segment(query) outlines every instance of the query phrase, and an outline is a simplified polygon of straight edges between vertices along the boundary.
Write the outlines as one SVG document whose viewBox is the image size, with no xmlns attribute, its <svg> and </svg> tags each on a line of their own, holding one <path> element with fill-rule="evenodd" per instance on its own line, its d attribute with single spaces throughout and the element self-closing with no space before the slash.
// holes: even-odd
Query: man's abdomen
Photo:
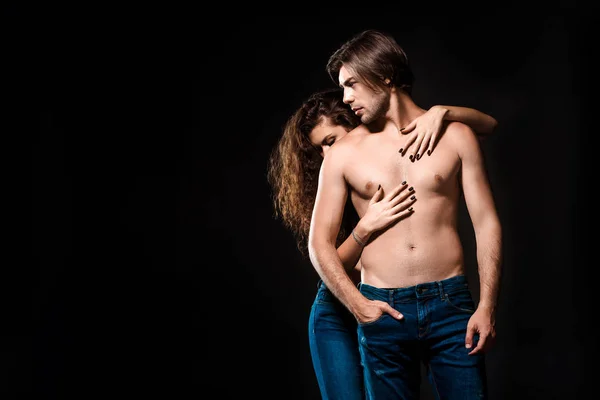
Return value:
<svg viewBox="0 0 600 400">
<path fill-rule="evenodd" d="M 429 229 L 418 229 L 413 225 L 413 229 L 391 229 L 383 234 L 366 246 L 361 257 L 362 267 L 362 282 L 380 288 L 394 288 L 411 286 L 422 283 L 446 279 L 463 272 L 463 252 L 459 236 L 454 226 L 440 226 Z"/>
</svg>

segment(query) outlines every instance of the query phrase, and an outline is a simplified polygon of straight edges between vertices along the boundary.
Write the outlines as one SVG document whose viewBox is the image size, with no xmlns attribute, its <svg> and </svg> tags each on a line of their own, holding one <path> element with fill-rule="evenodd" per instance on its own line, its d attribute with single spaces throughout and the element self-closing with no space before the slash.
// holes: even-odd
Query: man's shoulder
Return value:
<svg viewBox="0 0 600 400">
<path fill-rule="evenodd" d="M 348 159 L 352 158 L 360 142 L 365 135 L 365 129 L 359 126 L 351 130 L 342 138 L 337 140 L 333 146 L 332 145 L 326 157 L 336 164 L 344 164 Z"/>
<path fill-rule="evenodd" d="M 446 132 L 444 132 L 448 134 L 459 135 L 464 135 L 475 134 L 474 130 L 468 125 L 462 122 L 456 121 L 451 121 L 447 124 L 446 128 Z"/>
<path fill-rule="evenodd" d="M 456 121 L 451 121 L 447 126 L 444 135 L 446 138 L 458 152 L 459 154 L 465 151 L 470 151 L 479 146 L 479 142 L 475 131 L 468 125 L 464 123 Z"/>
<path fill-rule="evenodd" d="M 361 124 L 357 126 L 350 130 L 347 136 L 355 137 L 360 135 L 364 135 L 368 131 L 367 127 L 363 124 Z"/>
<path fill-rule="evenodd" d="M 366 134 L 367 131 L 366 128 L 361 125 L 349 131 L 343 138 L 339 139 L 336 143 L 332 148 L 332 151 L 334 148 L 341 149 L 337 151 L 343 150 L 347 151 L 355 147 Z"/>
<path fill-rule="evenodd" d="M 467 140 L 467 141 L 471 140 L 476 139 L 476 134 L 474 130 L 468 125 L 464 123 L 456 121 L 452 121 L 447 124 L 444 134 L 446 136 L 454 141 L 459 141 L 461 142 Z"/>
</svg>

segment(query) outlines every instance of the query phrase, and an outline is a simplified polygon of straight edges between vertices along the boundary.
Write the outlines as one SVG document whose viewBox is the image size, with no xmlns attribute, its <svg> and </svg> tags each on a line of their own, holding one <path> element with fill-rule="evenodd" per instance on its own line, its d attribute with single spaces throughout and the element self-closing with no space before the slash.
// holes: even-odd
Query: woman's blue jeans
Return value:
<svg viewBox="0 0 600 400">
<path fill-rule="evenodd" d="M 323 282 L 319 281 L 317 293 L 311 309 L 309 323 L 309 343 L 314 369 L 323 400 L 365 400 L 362 368 L 357 337 L 357 322 L 353 315 L 344 307 L 326 287 Z"/>
</svg>

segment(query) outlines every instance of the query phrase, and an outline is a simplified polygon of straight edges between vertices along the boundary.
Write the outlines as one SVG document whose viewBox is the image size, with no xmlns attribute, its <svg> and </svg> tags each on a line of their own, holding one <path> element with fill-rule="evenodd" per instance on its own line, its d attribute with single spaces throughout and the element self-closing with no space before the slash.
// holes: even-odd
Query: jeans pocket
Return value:
<svg viewBox="0 0 600 400">
<path fill-rule="evenodd" d="M 470 293 L 468 290 L 462 290 L 457 292 L 451 293 L 445 293 L 445 301 L 448 305 L 456 310 L 467 313 L 472 314 L 475 312 L 475 307 L 474 302 Z"/>
<path fill-rule="evenodd" d="M 372 321 L 365 322 L 363 323 L 358 322 L 358 325 L 362 327 L 370 326 L 374 325 L 383 320 L 383 318 L 387 315 L 386 313 L 382 313 L 378 318 Z"/>
</svg>

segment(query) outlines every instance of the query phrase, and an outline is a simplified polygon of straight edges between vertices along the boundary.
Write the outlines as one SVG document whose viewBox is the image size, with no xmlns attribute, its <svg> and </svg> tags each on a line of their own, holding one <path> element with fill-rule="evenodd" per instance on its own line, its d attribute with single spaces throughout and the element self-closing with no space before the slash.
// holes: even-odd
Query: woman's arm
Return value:
<svg viewBox="0 0 600 400">
<path fill-rule="evenodd" d="M 469 126 L 479 137 L 483 137 L 493 133 L 498 123 L 496 119 L 489 115 L 475 109 L 460 106 L 435 105 L 420 116 L 416 118 L 408 125 L 399 130 L 404 134 L 410 134 L 403 151 L 400 155 L 404 156 L 407 152 L 411 161 L 416 161 L 426 154 L 431 155 L 436 144 L 443 129 L 444 123 L 454 121 L 463 123 Z"/>
<path fill-rule="evenodd" d="M 363 250 L 364 244 L 370 237 L 374 231 L 366 226 L 363 218 L 357 224 L 352 234 L 349 235 L 346 239 L 337 249 L 338 254 L 343 264 L 345 269 L 349 274 L 356 268 Z M 359 243 L 361 239 L 366 241 Z"/>
<path fill-rule="evenodd" d="M 394 222 L 404 218 L 411 214 L 413 210 L 411 206 L 416 200 L 414 189 L 404 182 L 384 196 L 383 190 L 380 186 L 373 196 L 364 215 L 359 221 L 352 232 L 336 250 L 341 260 L 345 270 L 350 274 L 356 269 L 364 247 L 368 242 L 373 233 L 382 229 Z"/>
<path fill-rule="evenodd" d="M 461 122 L 471 127 L 478 136 L 485 136 L 494 132 L 498 124 L 497 120 L 493 117 L 478 110 L 472 108 L 459 106 L 437 105 L 432 107 L 432 109 L 439 109 L 439 112 L 443 113 L 443 119 L 446 121 L 454 121 Z"/>
</svg>

